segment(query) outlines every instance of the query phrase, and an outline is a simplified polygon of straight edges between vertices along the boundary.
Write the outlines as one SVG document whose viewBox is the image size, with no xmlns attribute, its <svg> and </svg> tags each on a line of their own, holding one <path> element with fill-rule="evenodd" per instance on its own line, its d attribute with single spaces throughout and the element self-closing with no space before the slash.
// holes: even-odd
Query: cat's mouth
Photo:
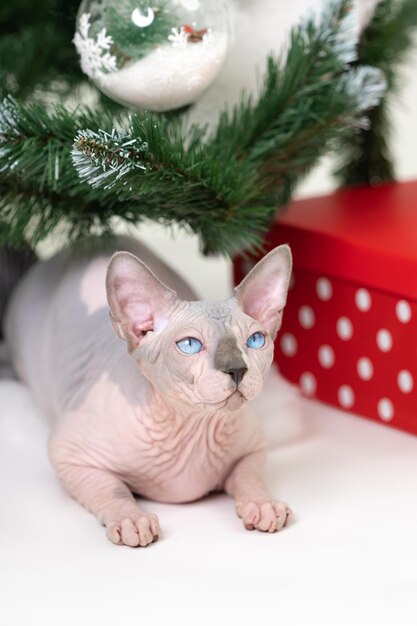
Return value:
<svg viewBox="0 0 417 626">
<path fill-rule="evenodd" d="M 238 397 L 239 397 L 243 400 L 246 401 L 247 399 L 243 393 L 237 388 L 231 393 L 228 399 L 229 399 L 235 396 Z"/>
<path fill-rule="evenodd" d="M 238 408 L 241 406 L 245 403 L 246 403 L 247 399 L 244 395 L 240 390 L 237 389 L 227 398 L 226 405 L 231 408 Z"/>
<path fill-rule="evenodd" d="M 246 403 L 247 399 L 241 391 L 236 389 L 230 393 L 225 399 L 219 401 L 205 402 L 205 404 L 209 405 L 214 408 L 218 409 L 223 408 L 229 408 L 233 410 L 241 406 Z"/>
</svg>

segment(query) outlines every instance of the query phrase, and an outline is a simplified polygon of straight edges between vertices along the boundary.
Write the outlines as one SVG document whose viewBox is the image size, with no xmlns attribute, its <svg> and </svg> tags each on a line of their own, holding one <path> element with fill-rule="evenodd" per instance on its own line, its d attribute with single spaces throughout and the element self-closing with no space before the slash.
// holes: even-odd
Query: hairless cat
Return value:
<svg viewBox="0 0 417 626">
<path fill-rule="evenodd" d="M 227 301 L 199 302 L 187 285 L 143 245 L 124 237 L 117 242 L 123 252 L 64 252 L 34 266 L 17 287 L 7 313 L 6 334 L 18 374 L 31 388 L 39 406 L 51 422 L 49 457 L 65 490 L 105 525 L 108 538 L 117 545 L 146 546 L 161 536 L 157 515 L 140 508 L 134 494 L 150 500 L 171 503 L 191 502 L 215 490 L 224 490 L 235 499 L 236 511 L 246 528 L 274 532 L 284 527 L 292 513 L 286 503 L 270 499 L 261 476 L 265 457 L 265 443 L 261 428 L 247 403 L 259 393 L 272 363 L 274 338 L 280 326 L 291 270 L 291 253 L 285 244 L 273 250 L 254 267 Z"/>
</svg>

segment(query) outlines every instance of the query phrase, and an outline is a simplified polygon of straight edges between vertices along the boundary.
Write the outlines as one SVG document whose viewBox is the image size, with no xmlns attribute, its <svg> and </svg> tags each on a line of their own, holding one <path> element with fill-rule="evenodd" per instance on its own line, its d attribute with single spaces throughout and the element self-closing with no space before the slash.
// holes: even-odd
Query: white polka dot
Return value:
<svg viewBox="0 0 417 626">
<path fill-rule="evenodd" d="M 321 300 L 326 301 L 330 300 L 333 294 L 333 289 L 330 281 L 326 278 L 322 277 L 317 280 L 316 285 L 316 291 L 317 295 Z"/>
<path fill-rule="evenodd" d="M 398 375 L 397 380 L 398 385 L 400 390 L 404 393 L 409 393 L 413 390 L 414 382 L 412 374 L 407 370 L 401 370 Z"/>
<path fill-rule="evenodd" d="M 314 326 L 315 322 L 315 316 L 314 312 L 312 308 L 308 306 L 302 306 L 299 310 L 298 316 L 300 325 L 306 329 L 310 329 Z"/>
<path fill-rule="evenodd" d="M 378 414 L 380 418 L 384 421 L 391 421 L 394 415 L 394 407 L 392 401 L 387 398 L 381 398 L 378 403 L 377 408 Z"/>
<path fill-rule="evenodd" d="M 401 300 L 397 302 L 396 307 L 396 314 L 399 321 L 403 323 L 407 323 L 411 320 L 412 314 L 411 308 L 409 303 L 405 300 Z"/>
<path fill-rule="evenodd" d="M 391 333 L 386 329 L 380 329 L 377 333 L 376 338 L 376 342 L 379 349 L 383 352 L 388 352 L 391 350 L 393 342 Z"/>
<path fill-rule="evenodd" d="M 354 404 L 355 400 L 355 396 L 353 390 L 350 386 L 346 385 L 342 385 L 338 390 L 338 400 L 340 405 L 344 408 L 351 408 Z"/>
<path fill-rule="evenodd" d="M 348 317 L 342 317 L 337 320 L 336 330 L 338 335 L 341 339 L 346 341 L 350 340 L 353 334 L 353 327 L 352 323 Z"/>
<path fill-rule="evenodd" d="M 294 335 L 289 333 L 285 333 L 281 338 L 280 343 L 282 351 L 285 355 L 290 357 L 294 356 L 297 352 L 298 348 L 297 341 Z"/>
<path fill-rule="evenodd" d="M 310 396 L 314 395 L 316 391 L 317 387 L 317 383 L 315 378 L 313 374 L 309 372 L 305 372 L 301 375 L 299 383 L 301 388 L 305 395 Z"/>
<path fill-rule="evenodd" d="M 363 312 L 367 312 L 371 308 L 372 302 L 371 296 L 368 290 L 362 288 L 358 289 L 355 295 L 355 302 L 358 309 Z"/>
<path fill-rule="evenodd" d="M 292 290 L 294 288 L 295 284 L 295 276 L 293 271 L 290 277 L 289 286 L 289 290 Z"/>
<path fill-rule="evenodd" d="M 366 357 L 363 357 L 358 360 L 357 365 L 357 370 L 359 377 L 363 380 L 368 381 L 373 377 L 374 371 L 373 365 L 370 359 Z"/>
<path fill-rule="evenodd" d="M 320 363 L 324 368 L 328 369 L 333 366 L 335 361 L 335 357 L 333 349 L 328 345 L 322 345 L 318 351 L 318 359 Z"/>
</svg>

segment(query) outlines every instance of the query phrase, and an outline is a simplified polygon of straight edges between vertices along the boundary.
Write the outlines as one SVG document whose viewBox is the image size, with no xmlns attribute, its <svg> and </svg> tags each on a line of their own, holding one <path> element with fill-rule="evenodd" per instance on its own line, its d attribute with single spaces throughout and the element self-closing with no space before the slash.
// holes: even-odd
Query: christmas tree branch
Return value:
<svg viewBox="0 0 417 626">
<path fill-rule="evenodd" d="M 264 162 L 261 172 L 261 178 L 265 189 L 277 189 L 277 204 L 284 204 L 290 199 L 294 187 L 298 180 L 307 174 L 319 157 L 331 148 L 352 127 L 359 128 L 368 122 L 360 112 L 367 111 L 377 104 L 384 91 L 384 81 L 379 71 L 369 67 L 361 67 L 336 79 L 336 85 L 326 84 L 330 91 L 324 90 L 306 103 L 306 117 L 309 116 L 309 123 L 303 123 L 303 128 L 293 140 L 284 139 Z M 320 115 L 320 103 L 323 107 L 326 103 L 328 115 L 324 119 Z M 300 121 L 293 109 L 294 123 Z M 277 131 L 276 139 L 278 142 L 280 136 Z M 291 114 L 290 107 L 287 112 Z"/>
<path fill-rule="evenodd" d="M 300 107 L 300 98 L 312 98 L 324 85 L 323 77 L 330 79 L 342 71 L 347 63 L 356 59 L 356 43 L 354 15 L 351 0 L 340 0 L 327 3 L 319 20 L 315 14 L 310 15 L 291 31 L 290 42 L 284 66 L 281 59 L 275 60 L 269 57 L 264 88 L 256 105 L 249 99 L 230 113 L 226 111 L 221 115 L 214 142 L 215 146 L 235 152 L 245 152 L 248 148 L 254 153 L 254 146 L 260 146 L 260 158 L 262 158 L 262 144 L 275 136 L 275 125 L 281 123 L 281 116 L 287 114 L 289 107 Z"/>
<path fill-rule="evenodd" d="M 113 207 L 117 200 L 112 194 L 95 194 L 90 185 L 81 182 L 72 165 L 70 152 L 72 138 L 80 125 L 91 124 L 93 119 L 97 122 L 100 116 L 102 125 L 111 127 L 113 122 L 107 114 L 92 113 L 87 109 L 72 114 L 61 107 L 55 107 L 54 112 L 49 114 L 40 104 L 23 105 L 8 97 L 0 108 L 0 213 L 2 239 L 17 244 L 24 240 L 34 245 L 53 231 L 60 223 L 64 223 L 71 239 L 86 235 L 95 223 L 103 224 L 103 230 L 107 230 Z"/>
<path fill-rule="evenodd" d="M 394 94 L 396 95 L 400 87 L 399 68 L 415 45 L 415 34 L 417 26 L 417 2 L 413 0 L 382 0 L 377 8 L 373 19 L 363 34 L 360 42 L 356 64 L 368 64 L 380 69 L 384 73 L 387 83 L 386 95 L 381 99 L 379 105 L 368 113 L 369 125 L 346 134 L 339 147 L 339 151 L 342 155 L 335 175 L 339 183 L 343 186 L 366 184 L 375 184 L 394 179 L 395 175 L 392 156 L 389 145 L 389 140 L 392 134 L 389 107 L 390 100 Z"/>
<path fill-rule="evenodd" d="M 347 125 L 361 125 L 364 111 L 378 103 L 385 83 L 378 71 L 368 67 L 346 68 L 356 57 L 356 41 L 353 29 L 352 4 L 350 0 L 331 1 L 320 18 L 312 15 L 293 30 L 285 61 L 269 58 L 264 87 L 257 101 L 243 96 L 241 105 L 221 115 L 216 133 L 208 138 L 204 127 L 195 126 L 186 131 L 180 119 L 140 112 L 127 119 L 112 120 L 101 112 L 80 110 L 72 114 L 57 106 L 51 113 L 33 105 L 23 106 L 7 98 L 0 110 L 0 175 L 28 195 L 11 203 L 12 209 L 0 203 L 0 221 L 7 221 L 9 234 L 14 228 L 14 240 L 31 234 L 21 221 L 13 221 L 20 202 L 31 209 L 32 222 L 46 220 L 45 235 L 54 227 L 56 215 L 66 215 L 74 237 L 85 232 L 88 223 L 103 231 L 110 230 L 114 215 L 134 223 L 144 219 L 151 219 L 169 223 L 176 222 L 200 235 L 206 253 L 232 253 L 239 249 L 259 247 L 278 203 L 288 200 L 295 184 L 346 129 Z M 31 231 L 40 236 L 40 228 Z M 70 151 L 75 136 L 71 160 Z"/>
<path fill-rule="evenodd" d="M 252 202 L 267 201 L 282 204 L 288 201 L 296 181 L 306 174 L 333 142 L 345 133 L 346 127 L 357 127 L 362 124 L 363 112 L 367 111 L 378 103 L 385 89 L 385 81 L 380 71 L 364 66 L 345 73 L 346 64 L 356 59 L 355 21 L 351 2 L 329 3 L 319 22 L 313 15 L 293 30 L 285 64 L 282 69 L 274 59 L 269 59 L 264 91 L 255 105 L 249 100 L 233 111 L 232 115 L 226 113 L 221 117 L 218 129 L 213 141 L 213 153 L 223 155 L 228 159 L 237 157 L 246 162 L 247 169 L 258 169 L 259 175 L 256 184 L 252 186 Z"/>
</svg>

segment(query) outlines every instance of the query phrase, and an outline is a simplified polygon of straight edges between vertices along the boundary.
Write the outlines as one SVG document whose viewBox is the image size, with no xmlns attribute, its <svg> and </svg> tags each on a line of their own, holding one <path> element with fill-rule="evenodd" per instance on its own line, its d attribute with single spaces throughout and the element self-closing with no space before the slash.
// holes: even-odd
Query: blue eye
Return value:
<svg viewBox="0 0 417 626">
<path fill-rule="evenodd" d="M 191 355 L 199 353 L 203 349 L 203 345 L 201 341 L 195 338 L 191 337 L 187 337 L 175 343 L 181 352 Z"/>
<path fill-rule="evenodd" d="M 260 332 L 255 332 L 255 333 L 251 335 L 248 339 L 246 343 L 249 348 L 255 349 L 259 349 L 263 347 L 265 345 L 266 339 L 264 334 Z"/>
</svg>

